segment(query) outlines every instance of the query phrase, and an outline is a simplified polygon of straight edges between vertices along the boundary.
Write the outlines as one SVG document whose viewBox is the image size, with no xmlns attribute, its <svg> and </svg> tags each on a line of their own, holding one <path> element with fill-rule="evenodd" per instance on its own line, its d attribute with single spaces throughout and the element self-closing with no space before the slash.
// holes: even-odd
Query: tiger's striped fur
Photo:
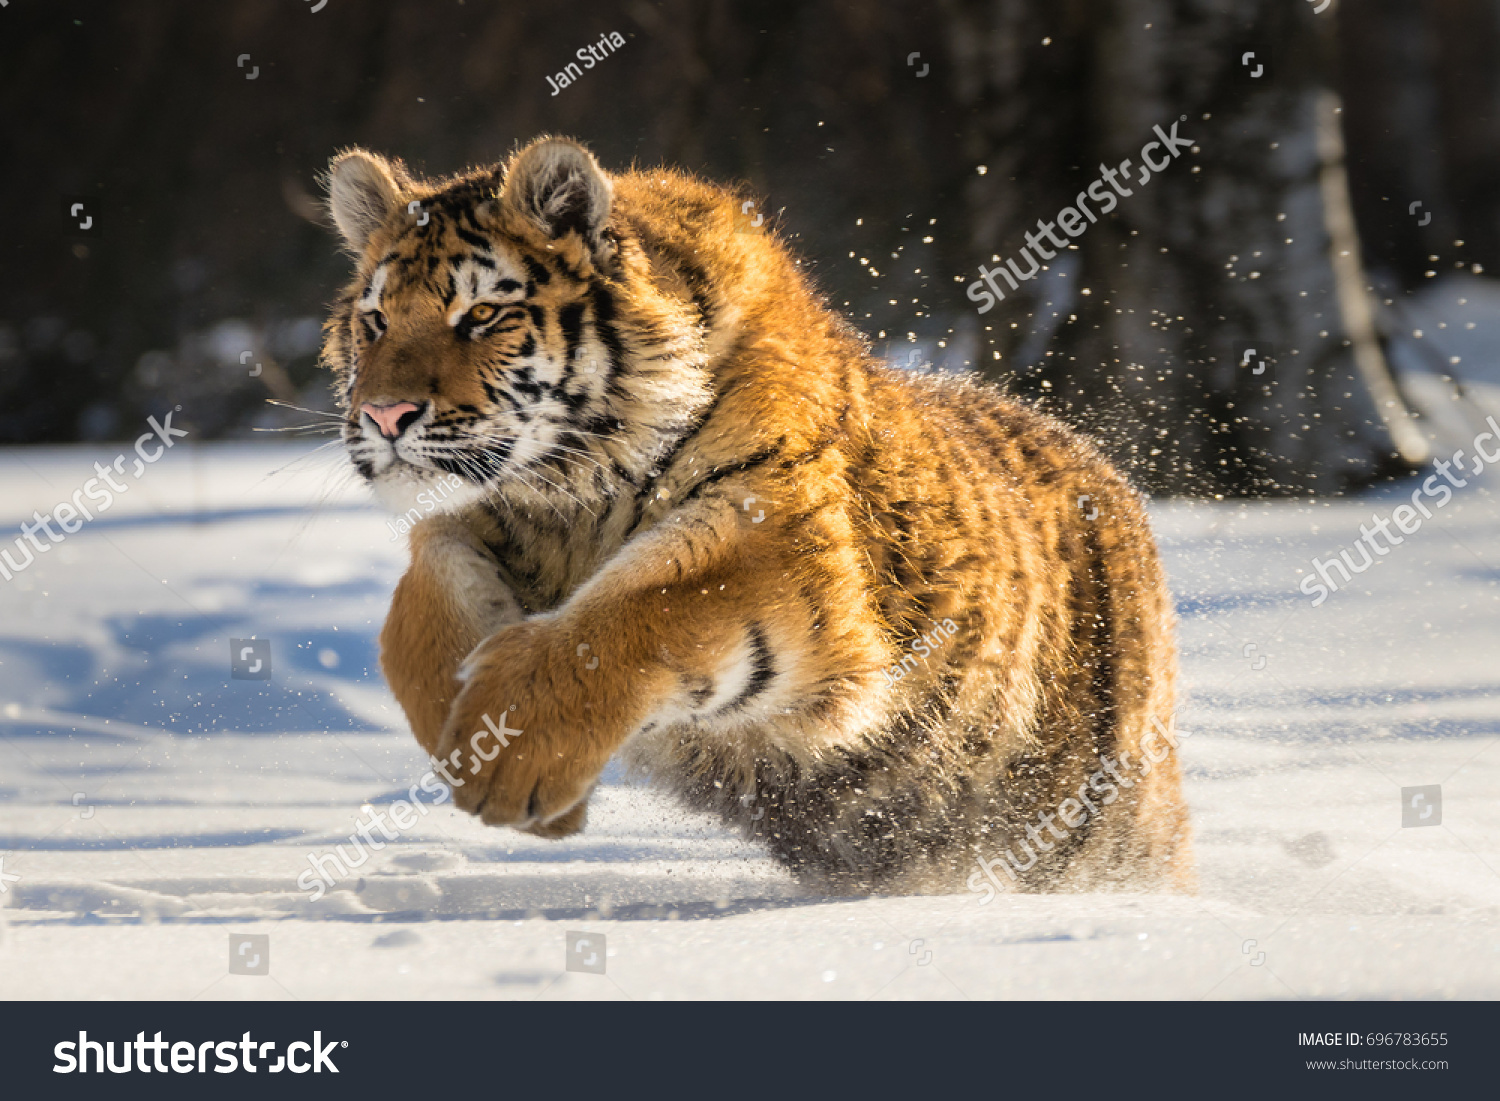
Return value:
<svg viewBox="0 0 1500 1101">
<path fill-rule="evenodd" d="M 576 143 L 541 138 L 501 166 L 431 183 L 360 150 L 337 157 L 330 173 L 331 208 L 358 265 L 326 328 L 325 359 L 337 376 L 350 455 L 359 472 L 397 509 L 435 479 L 457 473 L 467 489 L 410 533 L 411 566 L 398 585 L 381 639 L 382 667 L 422 746 L 455 765 L 455 802 L 485 820 L 555 837 L 583 828 L 588 797 L 606 761 L 619 752 L 696 805 L 758 838 L 812 889 L 834 892 L 955 890 L 968 880 L 976 859 L 1016 845 L 1027 826 L 1085 784 L 1105 753 L 1138 755 L 1152 721 L 1171 723 L 1174 669 L 1170 602 L 1140 499 L 1091 445 L 1058 423 L 973 382 L 892 370 L 873 361 L 862 339 L 819 300 L 785 247 L 738 218 L 740 195 L 669 170 L 608 174 Z M 1122 885 L 1192 888 L 1189 832 L 1175 753 L 1039 858 L 1017 887 L 1036 890 Z M 470 753 L 471 738 L 499 714 L 522 733 L 486 762 Z M 394 440 L 363 410 L 407 409 Z"/>
</svg>

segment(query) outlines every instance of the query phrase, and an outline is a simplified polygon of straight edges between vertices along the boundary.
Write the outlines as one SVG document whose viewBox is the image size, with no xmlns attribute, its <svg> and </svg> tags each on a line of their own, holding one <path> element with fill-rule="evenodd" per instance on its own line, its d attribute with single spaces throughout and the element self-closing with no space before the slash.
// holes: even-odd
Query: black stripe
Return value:
<svg viewBox="0 0 1500 1101">
<path fill-rule="evenodd" d="M 617 433 L 623 429 L 624 423 L 619 417 L 605 413 L 596 413 L 577 427 L 595 437 L 606 436 Z"/>
<path fill-rule="evenodd" d="M 705 326 L 712 327 L 715 312 L 708 296 L 713 285 L 704 271 L 679 260 L 677 267 L 688 287 L 693 301 Z"/>
<path fill-rule="evenodd" d="M 891 569 L 893 584 L 900 590 L 903 597 L 912 597 L 912 591 L 925 583 L 925 578 L 919 568 L 911 560 L 918 550 L 914 533 L 915 518 L 909 509 L 899 508 L 888 509 L 885 514 L 893 519 L 895 530 L 890 541 L 892 552 Z"/>
<path fill-rule="evenodd" d="M 615 298 L 607 288 L 596 283 L 592 289 L 592 302 L 595 327 L 600 340 L 608 352 L 606 380 L 612 386 L 615 375 L 624 361 L 624 349 L 615 324 L 617 313 Z"/>
<path fill-rule="evenodd" d="M 584 305 L 581 300 L 567 304 L 559 312 L 559 323 L 564 340 L 564 383 L 573 368 L 575 355 L 581 339 Z"/>
<path fill-rule="evenodd" d="M 694 423 L 680 436 L 654 465 L 665 475 L 669 472 L 676 459 L 688 442 L 696 437 L 712 415 L 719 403 L 720 397 L 716 392 L 709 404 L 695 419 Z"/>
<path fill-rule="evenodd" d="M 640 483 L 638 477 L 625 469 L 616 459 L 610 458 L 611 471 L 619 481 L 638 491 Z M 639 510 L 633 512 L 632 528 L 638 520 Z"/>
<path fill-rule="evenodd" d="M 546 285 L 550 282 L 552 274 L 546 266 L 530 256 L 523 256 L 523 261 L 533 281 L 540 286 Z"/>
<path fill-rule="evenodd" d="M 835 445 L 835 441 L 826 437 L 809 449 L 803 452 L 785 459 L 780 463 L 780 469 L 789 470 L 814 463 Z"/>
<path fill-rule="evenodd" d="M 455 474 L 467 479 L 472 477 L 472 472 L 460 457 L 452 457 L 439 454 L 430 457 L 430 461 L 437 467 L 447 473 Z"/>
<path fill-rule="evenodd" d="M 486 548 L 497 561 L 503 563 L 509 557 L 505 552 L 514 550 L 516 543 L 516 535 L 514 530 L 506 521 L 505 513 L 488 501 L 481 506 L 490 517 L 502 535 L 502 541 L 497 543 L 488 539 L 482 540 Z"/>
<path fill-rule="evenodd" d="M 744 689 L 731 701 L 720 709 L 720 713 L 739 709 L 764 692 L 776 676 L 774 662 L 763 629 L 757 624 L 750 624 L 747 630 L 752 650 L 752 672 Z"/>
<path fill-rule="evenodd" d="M 740 463 L 719 469 L 700 480 L 683 498 L 684 502 L 697 498 L 708 488 L 726 478 L 764 464 L 773 458 L 780 451 L 781 443 L 756 453 Z"/>
<path fill-rule="evenodd" d="M 517 391 L 528 398 L 534 403 L 540 400 L 544 392 L 550 388 L 535 379 L 534 367 L 530 365 L 525 365 L 518 370 L 512 384 Z"/>
<path fill-rule="evenodd" d="M 481 378 L 481 384 L 488 400 L 493 404 L 500 404 L 502 401 L 513 409 L 519 411 L 521 407 L 520 403 L 507 391 L 485 379 Z"/>
<path fill-rule="evenodd" d="M 463 192 L 473 192 L 474 188 L 470 187 L 452 197 L 457 206 L 459 219 L 469 225 L 476 231 L 482 231 L 482 227 L 475 216 L 472 201 L 472 194 L 467 194 Z M 460 228 L 455 224 L 455 229 Z M 449 205 L 444 203 L 445 208 Z"/>
<path fill-rule="evenodd" d="M 454 229 L 457 236 L 462 240 L 473 247 L 489 251 L 493 244 L 486 238 L 478 234 L 470 232 L 455 224 Z"/>
<path fill-rule="evenodd" d="M 1120 730 L 1120 716 L 1116 681 L 1119 674 L 1118 664 L 1117 635 L 1120 625 L 1115 621 L 1114 593 L 1096 525 L 1086 525 L 1084 540 L 1088 573 L 1096 592 L 1096 637 L 1093 641 L 1093 669 L 1091 691 L 1099 703 L 1095 719 L 1093 739 L 1096 752 L 1101 753 L 1119 746 Z"/>
</svg>

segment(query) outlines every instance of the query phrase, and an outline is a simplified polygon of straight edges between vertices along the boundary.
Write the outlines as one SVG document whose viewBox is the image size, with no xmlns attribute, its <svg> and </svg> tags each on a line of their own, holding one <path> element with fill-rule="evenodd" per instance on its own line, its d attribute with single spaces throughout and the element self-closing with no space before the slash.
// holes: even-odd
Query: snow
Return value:
<svg viewBox="0 0 1500 1101">
<path fill-rule="evenodd" d="M 1201 880 L 1199 895 L 964 896 L 835 900 L 807 897 L 759 850 L 610 769 L 583 835 L 553 843 L 486 826 L 438 805 L 316 904 L 296 886 L 310 855 L 346 844 L 362 809 L 400 800 L 426 767 L 375 667 L 375 638 L 406 551 L 349 476 L 335 447 L 305 459 L 310 444 L 198 444 L 185 440 L 144 471 L 111 507 L 0 588 L 0 998 L 1281 998 L 1285 997 L 1494 998 L 1500 990 L 1500 665 L 1497 659 L 1500 470 L 1485 472 L 1364 575 L 1317 607 L 1296 588 L 1311 560 L 1351 545 L 1361 523 L 1409 498 L 1416 480 L 1340 502 L 1159 502 L 1152 510 L 1181 615 L 1183 749 Z M 69 498 L 119 446 L 0 451 L 0 534 Z M 272 681 L 230 679 L 229 638 L 271 638 Z M 1401 788 L 1441 784 L 1441 826 L 1403 828 Z M 228 974 L 231 937 L 270 934 L 270 975 Z M 567 932 L 607 937 L 606 974 L 565 971 Z"/>
</svg>

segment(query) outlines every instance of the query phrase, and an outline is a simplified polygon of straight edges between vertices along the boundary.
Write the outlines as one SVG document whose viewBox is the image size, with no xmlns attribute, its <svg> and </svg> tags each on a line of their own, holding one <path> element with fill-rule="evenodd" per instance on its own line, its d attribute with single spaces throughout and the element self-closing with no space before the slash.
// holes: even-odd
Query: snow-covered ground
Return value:
<svg viewBox="0 0 1500 1101">
<path fill-rule="evenodd" d="M 1351 546 L 1359 525 L 1409 499 L 1417 481 L 1338 503 L 1169 503 L 1153 510 L 1181 615 L 1184 750 L 1202 887 L 1198 896 L 1098 895 L 827 900 L 803 896 L 762 852 L 612 772 L 593 803 L 586 833 L 546 843 L 436 807 L 316 904 L 296 887 L 310 855 L 347 841 L 365 807 L 399 800 L 426 767 L 374 665 L 375 638 L 406 551 L 346 476 L 336 449 L 294 463 L 311 445 L 193 445 L 184 440 L 134 478 L 113 505 L 0 588 L 0 998 L 1071 998 L 1498 997 L 1500 989 L 1500 466 L 1473 480 L 1365 574 L 1317 607 L 1297 589 L 1311 561 Z M 30 515 L 69 499 L 119 447 L 0 451 L 0 550 Z M 272 680 L 231 679 L 230 638 L 271 640 Z M 1440 824 L 1402 827 L 1403 787 L 1441 785 Z M 269 974 L 230 974 L 231 942 L 267 934 Z M 605 947 L 605 974 L 565 970 L 569 932 L 593 938 L 576 962 Z"/>
</svg>

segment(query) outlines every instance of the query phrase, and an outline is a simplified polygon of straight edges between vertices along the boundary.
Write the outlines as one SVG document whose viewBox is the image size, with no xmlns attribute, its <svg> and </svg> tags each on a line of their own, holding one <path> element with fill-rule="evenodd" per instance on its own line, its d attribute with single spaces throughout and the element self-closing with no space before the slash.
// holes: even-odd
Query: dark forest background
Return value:
<svg viewBox="0 0 1500 1101">
<path fill-rule="evenodd" d="M 1013 0 L 538 3 L 491 0 L 232 0 L 10 1 L 0 17 L 0 444 L 132 438 L 148 414 L 176 406 L 197 439 L 302 421 L 265 400 L 329 407 L 316 364 L 317 323 L 347 268 L 321 212 L 318 177 L 336 149 L 366 144 L 433 175 L 492 161 L 542 131 L 582 138 L 609 168 L 663 162 L 750 186 L 829 296 L 869 337 L 873 352 L 900 362 L 975 369 L 1095 433 L 1151 492 L 1235 495 L 1343 492 L 1426 460 L 1384 357 L 1385 303 L 1412 292 L 1436 271 L 1500 272 L 1500 0 Z M 1091 229 L 1033 282 L 981 317 L 963 292 L 983 261 L 1016 255 L 1030 229 L 1174 120 L 1197 146 Z M 547 82 L 585 46 L 617 30 L 627 43 L 554 97 Z M 1247 346 L 1273 349 L 1272 370 L 1254 374 L 1239 362 Z"/>
</svg>

